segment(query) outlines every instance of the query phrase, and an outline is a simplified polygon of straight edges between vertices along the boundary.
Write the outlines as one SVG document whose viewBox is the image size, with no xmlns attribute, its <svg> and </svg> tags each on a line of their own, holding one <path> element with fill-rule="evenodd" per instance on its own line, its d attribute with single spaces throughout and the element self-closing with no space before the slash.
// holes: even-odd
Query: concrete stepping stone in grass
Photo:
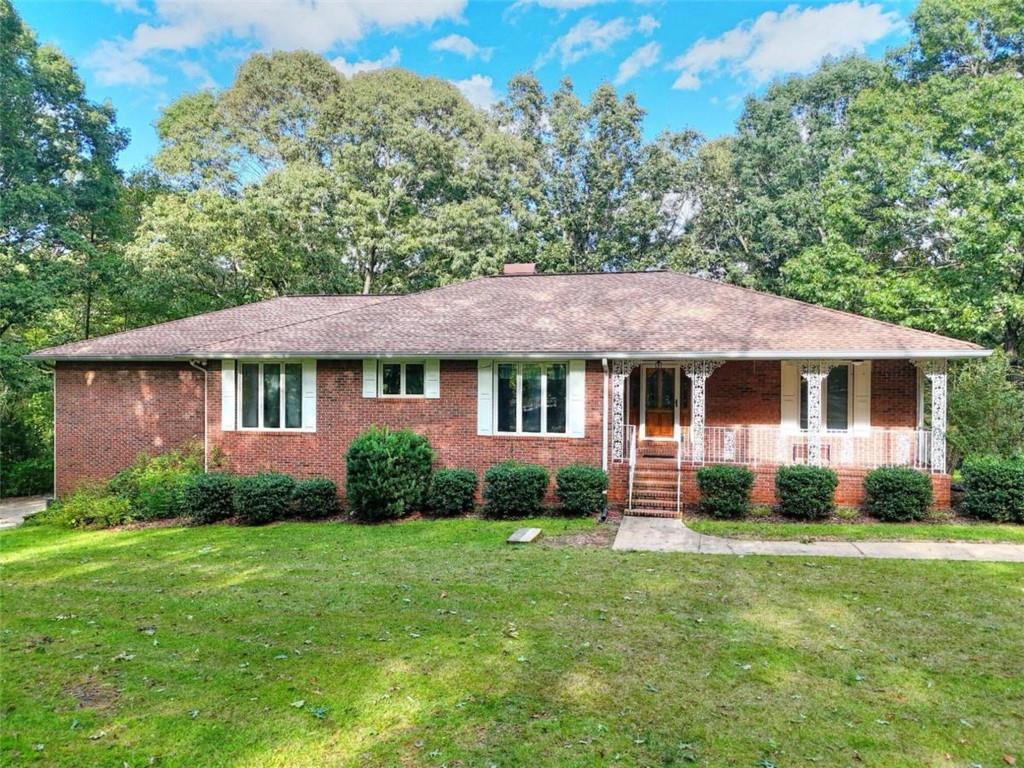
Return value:
<svg viewBox="0 0 1024 768">
<path fill-rule="evenodd" d="M 541 534 L 541 528 L 522 528 L 518 529 L 507 539 L 507 543 L 514 544 L 521 544 L 530 543 L 537 539 Z"/>
</svg>

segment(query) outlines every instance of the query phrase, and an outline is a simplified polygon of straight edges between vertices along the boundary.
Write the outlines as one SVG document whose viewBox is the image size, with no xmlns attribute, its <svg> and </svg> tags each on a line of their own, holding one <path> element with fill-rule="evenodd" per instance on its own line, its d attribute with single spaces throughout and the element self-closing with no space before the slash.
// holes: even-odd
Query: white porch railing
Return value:
<svg viewBox="0 0 1024 768">
<path fill-rule="evenodd" d="M 681 461 L 709 464 L 779 465 L 807 464 L 809 433 L 770 426 L 704 427 L 703 461 L 699 460 L 700 452 L 695 450 L 689 428 L 682 428 L 679 450 Z M 931 470 L 931 432 L 922 430 L 902 429 L 872 429 L 864 432 L 850 431 L 825 431 L 820 434 L 820 462 L 822 466 L 840 467 L 873 468 L 885 466 L 904 466 L 924 470 Z"/>
</svg>

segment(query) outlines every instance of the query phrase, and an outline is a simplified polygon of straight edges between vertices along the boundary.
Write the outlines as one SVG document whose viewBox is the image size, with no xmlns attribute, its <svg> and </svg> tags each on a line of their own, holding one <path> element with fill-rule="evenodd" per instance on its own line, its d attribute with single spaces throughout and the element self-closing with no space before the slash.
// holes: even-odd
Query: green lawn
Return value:
<svg viewBox="0 0 1024 768">
<path fill-rule="evenodd" d="M 687 526 L 701 533 L 725 537 L 776 540 L 900 541 L 905 540 L 996 542 L 1024 543 L 1024 526 L 1011 524 L 975 523 L 966 524 L 924 523 L 837 523 L 833 522 L 817 523 L 764 522 L 751 520 L 712 520 L 702 519 L 686 519 Z"/>
<path fill-rule="evenodd" d="M 742 766 L 1000 766 L 1009 757 L 1024 765 L 1024 567 L 1007 564 L 689 556 L 538 545 L 512 549 L 501 542 L 519 524 L 460 520 L 369 526 L 291 523 L 262 528 L 219 526 L 112 532 L 69 532 L 41 526 L 0 533 L 2 712 L 0 764 L 54 766 L 641 766 L 685 765 Z M 593 523 L 543 520 L 546 531 L 585 532 Z"/>
</svg>

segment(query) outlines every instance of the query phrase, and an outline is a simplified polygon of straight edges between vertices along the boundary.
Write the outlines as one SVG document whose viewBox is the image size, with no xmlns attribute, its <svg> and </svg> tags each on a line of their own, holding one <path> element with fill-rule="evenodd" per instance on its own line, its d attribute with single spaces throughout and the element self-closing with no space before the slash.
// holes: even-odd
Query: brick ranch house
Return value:
<svg viewBox="0 0 1024 768">
<path fill-rule="evenodd" d="M 697 498 L 695 468 L 708 463 L 743 463 L 756 470 L 755 503 L 772 503 L 774 470 L 781 464 L 803 463 L 833 467 L 839 474 L 838 504 L 861 503 L 863 475 L 877 465 L 906 465 L 931 473 L 937 507 L 950 504 L 945 454 L 946 360 L 988 355 L 975 344 L 668 271 L 561 275 L 535 274 L 531 265 L 509 265 L 503 274 L 407 295 L 284 297 L 38 351 L 31 356 L 55 366 L 55 492 L 63 496 L 84 480 L 108 478 L 142 452 L 154 453 L 198 439 L 209 456 L 216 450 L 235 473 L 278 470 L 298 477 L 327 476 L 344 488 L 346 450 L 355 436 L 372 425 L 412 429 L 429 437 L 440 466 L 469 467 L 480 474 L 493 463 L 511 458 L 555 469 L 576 461 L 607 468 L 611 505 L 640 513 L 673 515 Z"/>
</svg>

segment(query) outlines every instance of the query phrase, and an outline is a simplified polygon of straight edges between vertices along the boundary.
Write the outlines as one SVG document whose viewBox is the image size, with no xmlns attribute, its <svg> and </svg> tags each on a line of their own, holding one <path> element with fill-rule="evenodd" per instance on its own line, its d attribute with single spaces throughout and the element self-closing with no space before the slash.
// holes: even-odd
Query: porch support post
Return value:
<svg viewBox="0 0 1024 768">
<path fill-rule="evenodd" d="M 626 405 L 625 388 L 626 381 L 633 369 L 639 365 L 639 361 L 628 359 L 612 360 L 612 459 L 620 461 L 626 459 L 625 432 Z"/>
<path fill-rule="evenodd" d="M 826 361 L 803 361 L 800 366 L 801 377 L 807 382 L 807 418 L 808 428 L 807 461 L 810 466 L 821 466 L 821 461 L 822 408 L 821 393 L 822 383 L 827 377 L 834 364 Z"/>
<path fill-rule="evenodd" d="M 692 446 L 692 458 L 694 463 L 703 464 L 705 454 L 705 407 L 706 381 L 716 369 L 722 365 L 724 361 L 718 360 L 697 360 L 683 363 L 682 368 L 691 381 L 691 419 L 690 430 Z"/>
<path fill-rule="evenodd" d="M 930 463 L 932 472 L 942 473 L 946 472 L 946 437 L 947 371 L 946 361 L 941 359 L 915 361 L 915 365 L 920 368 L 924 376 L 928 379 L 931 389 L 931 408 Z"/>
</svg>

